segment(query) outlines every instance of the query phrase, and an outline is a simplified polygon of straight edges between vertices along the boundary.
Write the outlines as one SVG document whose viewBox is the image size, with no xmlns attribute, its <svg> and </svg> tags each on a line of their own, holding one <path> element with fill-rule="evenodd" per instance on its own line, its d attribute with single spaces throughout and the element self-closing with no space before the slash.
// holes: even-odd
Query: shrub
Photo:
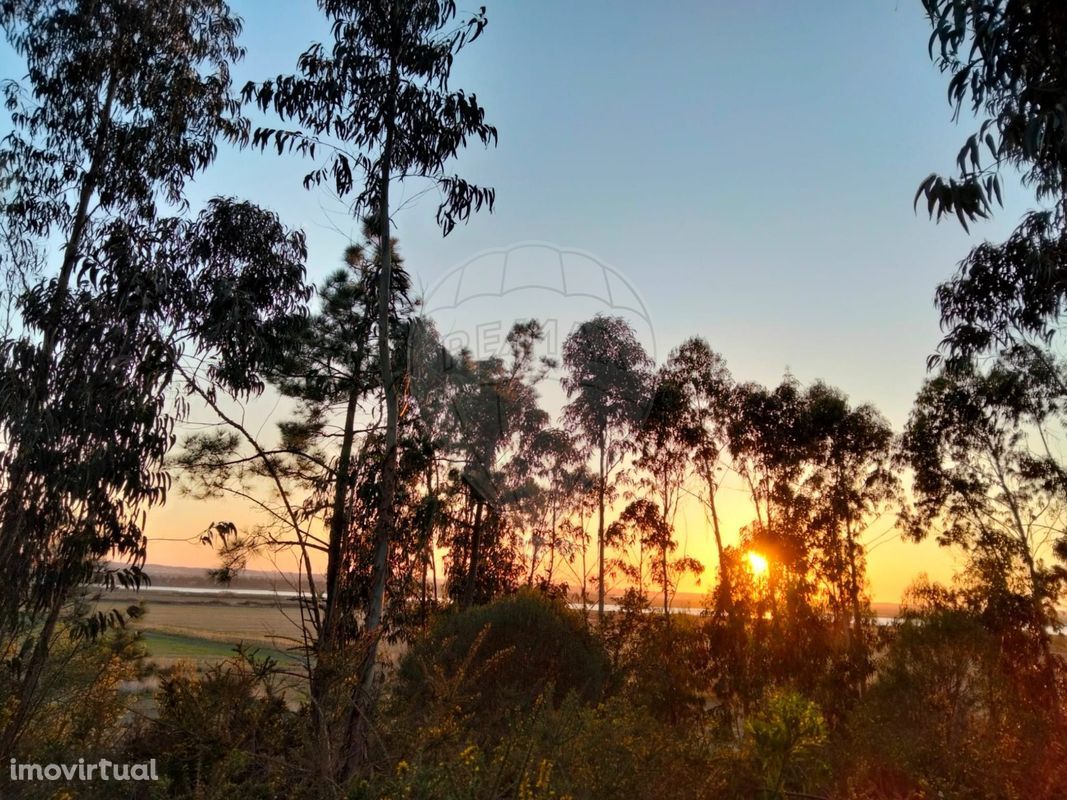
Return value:
<svg viewBox="0 0 1067 800">
<path fill-rule="evenodd" d="M 288 788 L 296 783 L 301 742 L 301 717 L 287 708 L 274 663 L 239 648 L 235 658 L 211 667 L 202 675 L 178 669 L 163 677 L 157 697 L 158 717 L 146 724 L 127 757 L 132 761 L 157 758 L 161 783 L 153 788 L 162 796 L 184 798 L 264 798 L 293 795 Z"/>
<path fill-rule="evenodd" d="M 470 720 L 488 738 L 501 730 L 506 720 L 517 712 L 530 711 L 542 696 L 555 706 L 572 693 L 582 702 L 595 702 L 603 694 L 608 672 L 607 657 L 580 617 L 562 602 L 531 591 L 524 591 L 483 606 L 460 612 L 447 612 L 438 617 L 425 637 L 415 642 L 399 666 L 394 697 L 397 711 L 402 715 L 426 718 L 441 702 Z"/>
</svg>

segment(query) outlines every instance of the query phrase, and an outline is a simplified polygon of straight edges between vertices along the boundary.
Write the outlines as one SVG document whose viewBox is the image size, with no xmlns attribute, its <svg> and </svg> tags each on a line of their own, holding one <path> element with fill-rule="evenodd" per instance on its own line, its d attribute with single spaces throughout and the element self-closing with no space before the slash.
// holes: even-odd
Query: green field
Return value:
<svg viewBox="0 0 1067 800">
<path fill-rule="evenodd" d="M 257 651 L 260 657 L 268 656 L 282 663 L 293 663 L 300 659 L 291 649 L 297 640 L 299 609 L 295 602 L 274 600 L 267 598 L 241 598 L 225 594 L 192 596 L 166 592 L 140 593 L 114 592 L 97 601 L 97 609 L 106 610 L 144 601 L 145 615 L 129 624 L 141 633 L 151 661 L 161 667 L 172 666 L 180 661 L 193 662 L 201 666 L 232 658 L 239 643 Z"/>
<path fill-rule="evenodd" d="M 218 640 L 146 629 L 141 629 L 142 639 L 147 649 L 151 660 L 161 665 L 183 660 L 205 663 L 212 663 L 234 657 L 237 642 L 229 643 Z M 270 657 L 282 663 L 297 661 L 296 655 L 273 648 L 252 644 L 249 648 L 255 650 L 259 657 Z"/>
<path fill-rule="evenodd" d="M 234 655 L 233 647 L 220 642 L 187 636 L 159 632 L 145 629 L 142 633 L 142 639 L 152 659 L 182 659 L 203 660 L 224 659 Z"/>
</svg>

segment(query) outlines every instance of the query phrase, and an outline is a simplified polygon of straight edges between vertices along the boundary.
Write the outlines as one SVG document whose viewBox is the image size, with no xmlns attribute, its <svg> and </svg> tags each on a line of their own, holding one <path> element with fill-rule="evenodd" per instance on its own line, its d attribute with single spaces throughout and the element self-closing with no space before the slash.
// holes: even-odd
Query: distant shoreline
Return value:
<svg viewBox="0 0 1067 800">
<path fill-rule="evenodd" d="M 245 570 L 228 585 L 215 583 L 204 568 L 149 564 L 144 569 L 151 582 L 139 591 L 155 593 L 172 592 L 186 596 L 223 597 L 295 601 L 300 595 L 290 587 L 298 583 L 298 576 L 263 570 Z M 707 594 L 699 592 L 678 592 L 672 605 L 672 612 L 692 614 L 703 610 Z M 900 616 L 900 604 L 895 602 L 872 602 L 871 609 L 877 620 L 892 620 Z M 581 608 L 580 596 L 572 595 L 569 601 L 574 608 Z M 1067 627 L 1067 608 L 1059 610 L 1061 620 Z M 617 610 L 618 603 L 608 603 L 608 610 Z M 324 576 L 315 575 L 315 579 L 324 582 Z M 592 610 L 597 604 L 593 601 L 588 604 Z"/>
</svg>

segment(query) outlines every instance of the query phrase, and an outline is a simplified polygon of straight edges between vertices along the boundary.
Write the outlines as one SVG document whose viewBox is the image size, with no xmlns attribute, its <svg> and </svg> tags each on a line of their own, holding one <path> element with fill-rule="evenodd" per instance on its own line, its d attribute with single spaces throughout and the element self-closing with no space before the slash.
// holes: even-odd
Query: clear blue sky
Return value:
<svg viewBox="0 0 1067 800">
<path fill-rule="evenodd" d="M 688 335 L 700 333 L 725 355 L 738 378 L 776 381 L 787 366 L 803 381 L 824 377 L 859 401 L 875 401 L 896 424 L 902 423 L 939 335 L 931 292 L 979 237 L 1002 237 L 1021 214 L 1026 196 L 1009 188 L 1006 208 L 968 237 L 954 222 L 936 225 L 911 209 L 915 187 L 929 171 L 950 169 L 966 130 L 952 126 L 943 79 L 926 56 L 928 29 L 917 0 L 841 0 L 653 3 L 598 0 L 488 3 L 489 25 L 483 37 L 459 57 L 454 84 L 477 93 L 501 135 L 496 150 L 471 149 L 457 164 L 458 171 L 498 189 L 497 209 L 442 240 L 434 226 L 435 196 L 427 195 L 398 216 L 398 231 L 411 270 L 427 285 L 480 250 L 538 239 L 591 252 L 629 278 L 649 306 L 662 353 Z M 298 183 L 304 165 L 264 154 L 226 154 L 200 189 L 250 195 L 308 230 L 312 275 L 321 275 L 334 264 L 350 225 L 321 194 L 304 192 Z M 305 44 L 325 35 L 325 26 L 311 1 L 243 2 L 234 4 L 245 19 L 248 58 L 238 74 L 258 78 L 288 70 Z"/>
<path fill-rule="evenodd" d="M 802 381 L 824 378 L 860 401 L 875 401 L 897 425 L 902 423 L 939 335 L 931 292 L 979 237 L 1002 237 L 1021 214 L 1026 196 L 1009 186 L 1007 208 L 968 237 L 954 222 L 935 225 L 910 205 L 917 184 L 929 171 L 950 169 L 966 130 L 954 127 L 944 97 L 945 82 L 926 56 L 928 29 L 917 0 L 766 0 L 658 3 L 612 0 L 487 0 L 490 23 L 483 37 L 459 57 L 454 85 L 476 92 L 501 133 L 497 150 L 471 149 L 455 166 L 468 177 L 498 188 L 497 208 L 442 240 L 434 224 L 435 196 L 427 195 L 398 215 L 398 233 L 411 270 L 425 286 L 481 250 L 537 239 L 588 251 L 626 276 L 644 298 L 655 324 L 660 356 L 688 335 L 700 333 L 725 355 L 738 378 L 774 382 L 788 366 Z M 225 151 L 194 193 L 242 195 L 275 209 L 309 234 L 311 275 L 317 279 L 333 267 L 353 227 L 323 193 L 303 191 L 300 180 L 307 164 L 269 154 Z M 328 38 L 327 27 L 312 0 L 237 0 L 233 5 L 245 21 L 246 60 L 236 72 L 239 83 L 291 71 L 297 55 L 312 41 Z M 0 56 L 4 76 L 18 71 L 9 55 Z"/>
</svg>

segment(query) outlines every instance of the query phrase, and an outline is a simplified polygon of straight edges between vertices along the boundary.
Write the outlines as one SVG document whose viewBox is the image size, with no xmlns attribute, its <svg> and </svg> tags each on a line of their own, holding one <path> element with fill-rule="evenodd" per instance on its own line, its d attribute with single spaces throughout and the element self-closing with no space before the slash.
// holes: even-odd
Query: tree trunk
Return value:
<svg viewBox="0 0 1067 800">
<path fill-rule="evenodd" d="M 669 625 L 669 584 L 668 561 L 668 551 L 666 546 L 664 546 L 661 553 L 661 568 L 663 571 L 663 609 L 665 617 Z"/>
<path fill-rule="evenodd" d="M 605 436 L 603 431 L 600 436 L 599 449 L 598 522 L 598 622 L 603 625 L 605 613 L 605 500 L 606 481 L 605 470 Z"/>
<path fill-rule="evenodd" d="M 479 497 L 475 502 L 475 514 L 472 529 L 471 540 L 470 557 L 463 596 L 461 605 L 463 609 L 469 608 L 473 605 L 475 596 L 477 581 L 477 573 L 480 555 L 481 533 L 484 503 Z"/>
<path fill-rule="evenodd" d="M 380 164 L 380 186 L 377 211 L 380 225 L 380 264 L 378 310 L 378 350 L 380 373 L 386 411 L 386 426 L 380 489 L 379 516 L 375 531 L 375 547 L 369 596 L 364 623 L 367 648 L 362 661 L 357 706 L 359 728 L 356 737 L 357 761 L 366 760 L 374 700 L 374 685 L 377 673 L 377 657 L 389 569 L 389 557 L 394 525 L 394 508 L 397 474 L 398 405 L 392 365 L 390 336 L 392 280 L 392 237 L 390 217 L 390 189 L 394 126 L 394 108 L 397 79 L 397 72 L 394 60 L 390 78 L 391 100 L 385 114 L 387 126 Z"/>
<path fill-rule="evenodd" d="M 720 521 L 717 513 L 716 496 L 717 487 L 715 483 L 710 470 L 706 470 L 705 479 L 708 489 L 708 499 L 712 522 L 712 526 L 719 566 L 720 580 L 724 595 L 728 603 L 731 597 L 731 584 L 728 565 L 725 558 Z"/>
<path fill-rule="evenodd" d="M 551 534 L 549 545 L 549 557 L 546 575 L 546 582 L 550 587 L 554 572 L 556 548 L 557 544 L 557 508 L 553 503 L 552 511 Z"/>
<path fill-rule="evenodd" d="M 345 610 L 341 604 L 339 581 L 342 559 L 342 541 L 348 526 L 348 495 L 355 422 L 359 393 L 357 380 L 353 379 L 347 404 L 341 451 L 335 476 L 335 488 L 331 511 L 326 578 L 326 600 L 325 611 L 315 647 L 316 656 L 309 685 L 312 726 L 313 731 L 321 738 L 320 747 L 323 758 L 321 766 L 324 776 L 332 776 L 334 769 L 331 754 L 339 743 L 344 748 L 345 742 L 337 742 L 331 730 L 330 711 L 330 696 L 333 691 L 338 661 L 343 645 L 340 627 L 341 614 Z"/>
<path fill-rule="evenodd" d="M 320 639 L 320 649 L 329 649 L 337 644 L 340 608 L 338 587 L 342 558 L 342 540 L 348 526 L 348 497 L 352 450 L 355 436 L 354 430 L 359 394 L 358 381 L 354 378 L 349 394 L 344 425 L 341 451 L 339 455 L 331 513 L 326 581 L 326 602 L 324 619 Z"/>
</svg>

